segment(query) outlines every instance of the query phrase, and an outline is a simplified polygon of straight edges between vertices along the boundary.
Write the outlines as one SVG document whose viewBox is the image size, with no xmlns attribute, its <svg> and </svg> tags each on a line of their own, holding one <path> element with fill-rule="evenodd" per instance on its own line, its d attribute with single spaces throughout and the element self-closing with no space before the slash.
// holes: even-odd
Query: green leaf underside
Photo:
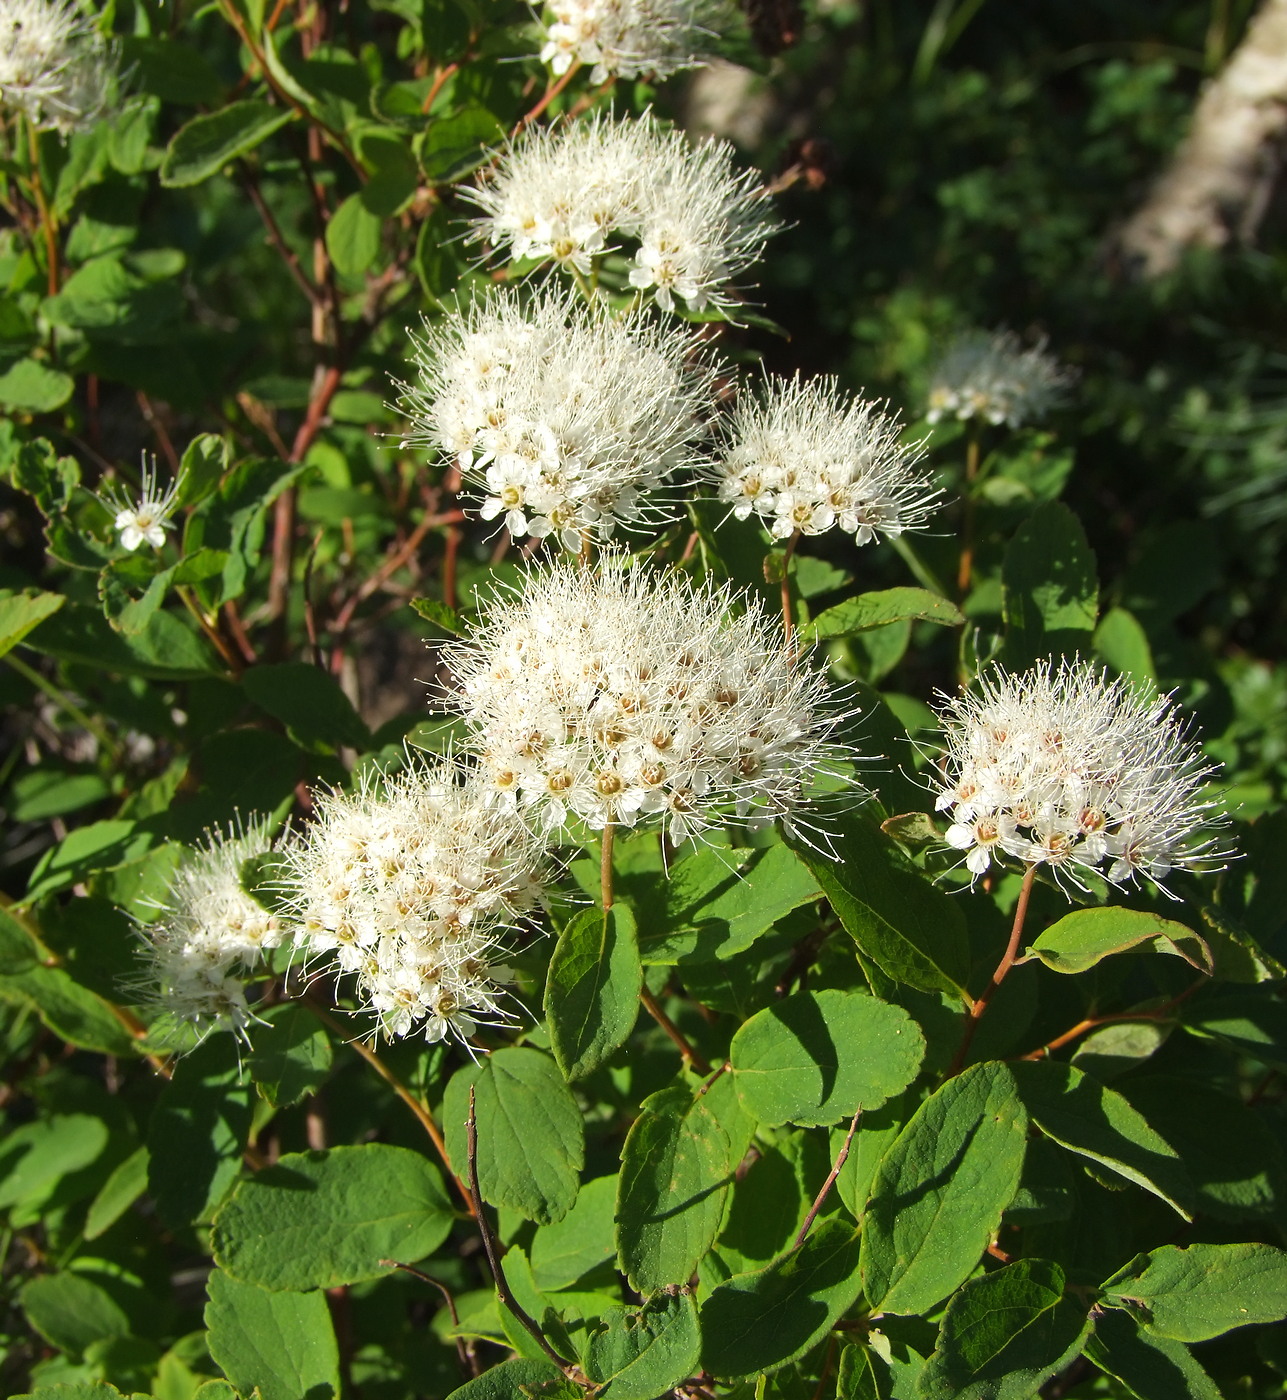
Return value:
<svg viewBox="0 0 1287 1400">
<path fill-rule="evenodd" d="M 413 1262 L 433 1252 L 448 1235 L 454 1218 L 437 1169 L 421 1155 L 400 1147 L 375 1143 L 285 1155 L 274 1165 L 242 1180 L 219 1210 L 214 1221 L 213 1250 L 216 1261 L 231 1277 L 277 1291 L 326 1288 L 384 1276 L 388 1271 L 383 1259 Z"/>
<path fill-rule="evenodd" d="M 747 1111 L 762 1124 L 775 1125 L 790 1121 L 803 1126 L 826 1125 L 852 1116 L 858 1109 L 877 1108 L 914 1079 L 924 1054 L 924 1036 L 904 1010 L 867 995 L 828 989 L 818 992 L 802 992 L 772 1004 L 746 1021 L 733 1037 L 730 1053 L 738 1093 Z"/>
<path fill-rule="evenodd" d="M 882 1159 L 874 1181 L 862 1237 L 862 1273 L 866 1294 L 874 1309 L 897 1313 L 924 1313 L 954 1291 L 973 1271 L 1020 1183 L 1028 1121 L 1009 1067 L 994 1061 L 972 1066 L 947 1082 L 922 1104 Z"/>
<path fill-rule="evenodd" d="M 1056 972 L 1078 974 L 1094 966 L 1105 957 L 1147 944 L 1177 953 L 1202 971 L 1212 971 L 1211 954 L 1204 940 L 1184 925 L 1142 911 L 1110 907 L 1074 911 L 1053 923 L 1026 950 Z"/>
<path fill-rule="evenodd" d="M 594 908 L 583 910 L 561 931 L 549 967 L 544 1002 L 554 1057 L 565 1077 L 572 1081 L 592 1072 L 626 1041 L 637 1019 L 643 974 L 638 952 L 634 918 L 628 906 L 619 903 L 607 912 Z"/>
<path fill-rule="evenodd" d="M 747 1376 L 775 1370 L 808 1351 L 855 1302 L 861 1289 L 858 1267 L 860 1244 L 853 1226 L 835 1218 L 818 1223 L 802 1245 L 760 1271 L 737 1275 L 714 1289 L 701 1308 L 703 1366 L 716 1376 Z"/>
<path fill-rule="evenodd" d="M 495 1206 L 509 1206 L 540 1225 L 564 1218 L 576 1200 L 584 1157 L 582 1113 L 555 1064 L 548 1056 L 530 1048 L 512 1047 L 492 1052 L 481 1063 L 460 1069 L 448 1083 L 442 1112 L 448 1152 L 458 1176 L 466 1170 L 465 1126 L 469 1108 L 469 1087 L 475 1087 L 479 1184 L 484 1199 Z"/>
</svg>

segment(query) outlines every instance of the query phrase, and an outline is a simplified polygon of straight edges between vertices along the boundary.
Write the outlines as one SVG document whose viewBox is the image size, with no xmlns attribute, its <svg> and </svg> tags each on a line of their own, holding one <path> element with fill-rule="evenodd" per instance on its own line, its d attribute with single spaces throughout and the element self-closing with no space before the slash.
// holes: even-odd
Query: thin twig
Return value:
<svg viewBox="0 0 1287 1400">
<path fill-rule="evenodd" d="M 122 747 L 99 721 L 89 715 L 72 701 L 70 697 L 40 673 L 9 651 L 2 658 L 10 667 L 49 698 L 75 722 L 96 738 L 113 758 L 119 760 L 123 753 Z"/>
<path fill-rule="evenodd" d="M 254 171 L 243 163 L 243 184 L 258 212 L 273 245 L 281 256 L 292 276 L 310 303 L 315 306 L 323 302 L 322 293 L 309 279 L 303 269 L 298 256 L 288 245 L 278 223 L 261 191 Z"/>
<path fill-rule="evenodd" d="M 959 560 L 957 583 L 958 596 L 963 599 L 969 591 L 972 579 L 976 524 L 976 512 L 975 491 L 979 469 L 980 447 L 978 428 L 972 425 L 969 434 L 966 463 L 964 513 L 962 532 L 962 543 Z"/>
<path fill-rule="evenodd" d="M 529 1333 L 545 1353 L 566 1374 L 570 1363 L 557 1353 L 546 1338 L 538 1325 L 516 1300 L 505 1276 L 498 1247 L 487 1218 L 481 1195 L 477 1170 L 477 1133 L 475 1091 L 471 1084 L 468 1117 L 466 1121 L 466 1135 L 469 1182 L 475 1205 L 475 1214 L 496 1289 L 502 1303 Z"/>
<path fill-rule="evenodd" d="M 574 60 L 571 65 L 559 79 L 548 87 L 541 99 L 518 121 L 510 134 L 511 141 L 528 125 L 539 117 L 553 100 L 563 91 L 581 66 L 579 60 Z"/>
<path fill-rule="evenodd" d="M 803 1243 L 811 1227 L 848 1157 L 853 1139 L 859 1126 L 862 1112 L 861 1108 L 855 1112 L 846 1136 L 829 1174 L 817 1195 L 795 1239 L 793 1248 L 799 1248 Z"/>
<path fill-rule="evenodd" d="M 1043 1060 L 1088 1032 L 1105 1025 L 1128 1022 L 1158 1021 L 1166 1019 L 1172 1010 L 1203 987 L 1209 984 L 1211 979 L 1204 975 L 1184 990 L 1161 1005 L 1152 1009 L 1109 1014 L 1085 1018 L 1038 1049 L 1020 1057 L 1024 1060 Z"/>
<path fill-rule="evenodd" d="M 797 657 L 790 585 L 790 564 L 800 538 L 800 531 L 797 529 L 788 540 L 782 560 L 781 597 L 785 640 L 788 657 L 794 663 Z"/>
<path fill-rule="evenodd" d="M 712 1067 L 700 1053 L 696 1051 L 684 1035 L 669 1017 L 649 990 L 645 984 L 640 991 L 640 1000 L 644 1007 L 679 1050 L 685 1060 L 698 1075 L 707 1076 L 712 1073 Z"/>
<path fill-rule="evenodd" d="M 391 1259 L 382 1259 L 377 1261 L 383 1266 L 400 1270 L 439 1290 L 449 1313 L 454 1328 L 458 1328 L 460 1321 L 454 1297 L 446 1284 L 412 1265 Z M 471 1375 L 478 1375 L 476 1360 L 467 1349 L 463 1338 L 458 1335 L 454 1339 L 459 1363 L 464 1371 Z"/>
</svg>

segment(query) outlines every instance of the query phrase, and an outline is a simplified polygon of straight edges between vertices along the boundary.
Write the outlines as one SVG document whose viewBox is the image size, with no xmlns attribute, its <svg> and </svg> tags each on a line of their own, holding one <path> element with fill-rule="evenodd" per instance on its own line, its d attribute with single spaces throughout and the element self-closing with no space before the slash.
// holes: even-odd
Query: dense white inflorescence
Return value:
<svg viewBox="0 0 1287 1400">
<path fill-rule="evenodd" d="M 927 417 L 932 424 L 947 416 L 963 420 L 979 418 L 988 423 L 1016 428 L 1045 416 L 1060 400 L 1073 374 L 1045 351 L 1045 341 L 1025 349 L 1017 336 L 1009 330 L 990 332 L 974 329 L 954 339 L 932 372 Z"/>
<path fill-rule="evenodd" d="M 106 114 L 113 100 L 118 75 L 116 49 L 104 37 L 89 14 L 73 0 L 0 0 L 0 105 L 23 112 L 38 130 L 54 129 L 64 134 L 87 129 Z"/>
<path fill-rule="evenodd" d="M 661 80 L 680 71 L 704 64 L 713 35 L 709 26 L 716 21 L 718 11 L 704 0 L 548 0 L 551 19 L 544 31 L 545 42 L 540 57 L 560 76 L 575 62 L 593 66 L 589 82 L 599 84 L 612 75 L 630 79 L 645 74 Z"/>
<path fill-rule="evenodd" d="M 577 818 L 594 828 L 653 819 L 675 843 L 733 820 L 790 819 L 819 776 L 835 771 L 840 749 L 828 739 L 842 715 L 825 705 L 825 680 L 794 660 L 757 601 L 608 557 L 600 574 L 563 563 L 531 574 L 512 592 L 498 592 L 484 607 L 484 624 L 475 640 L 448 648 L 444 659 L 456 678 L 460 704 L 496 805 L 518 811 L 550 835 Z"/>
<path fill-rule="evenodd" d="M 582 278 L 592 273 L 595 258 L 612 248 L 630 245 L 629 284 L 667 310 L 673 310 L 676 296 L 694 310 L 728 304 L 726 285 L 757 260 L 768 236 L 776 227 L 757 171 L 734 171 L 732 146 L 714 141 L 693 145 L 681 131 L 663 130 L 651 115 L 640 118 L 599 118 L 581 123 L 528 130 L 500 160 L 490 181 L 467 193 L 484 212 L 476 222 L 477 236 L 518 260 L 548 260 Z"/>
<path fill-rule="evenodd" d="M 499 938 L 539 904 L 544 876 L 542 843 L 514 815 L 492 802 L 489 789 L 451 760 L 414 757 L 403 772 L 370 776 L 352 792 L 317 793 L 315 818 L 299 841 L 285 851 L 284 899 L 291 912 L 295 940 L 310 962 L 325 960 L 340 974 L 355 974 L 360 1003 L 377 1017 L 382 1034 L 398 1038 L 420 1030 L 431 1043 L 451 1033 L 465 1040 L 477 1023 L 506 1018 L 499 987 L 507 971 L 492 962 Z"/>
<path fill-rule="evenodd" d="M 260 968 L 265 952 L 278 946 L 284 935 L 277 918 L 271 915 L 242 888 L 241 874 L 244 862 L 271 850 L 268 821 L 262 819 L 207 833 L 203 844 L 185 857 L 173 875 L 167 902 L 158 906 L 157 917 L 142 927 L 149 969 L 143 984 L 149 1000 L 176 1019 L 203 1033 L 223 1024 L 241 1034 L 252 1017 L 245 998 L 245 984 Z"/>
<path fill-rule="evenodd" d="M 903 445 L 899 421 L 878 403 L 844 396 L 833 378 L 805 381 L 769 379 L 761 396 L 743 395 L 721 430 L 721 446 L 712 470 L 721 501 L 730 504 L 738 520 L 756 514 L 776 537 L 820 534 L 835 528 L 852 535 L 859 545 L 921 527 L 938 506 L 943 493 L 916 467 L 923 454 L 920 444 Z"/>
<path fill-rule="evenodd" d="M 164 547 L 167 530 L 171 528 L 170 518 L 176 505 L 182 477 L 177 478 L 163 491 L 157 478 L 155 458 L 150 465 L 145 453 L 142 463 L 140 490 L 137 497 L 121 488 L 116 482 L 97 498 L 113 516 L 113 528 L 119 533 L 121 546 L 131 552 L 144 542 L 157 549 Z"/>
<path fill-rule="evenodd" d="M 713 369 L 701 354 L 694 334 L 636 314 L 619 320 L 558 293 L 546 292 L 525 306 L 514 294 L 501 294 L 426 328 L 423 338 L 413 337 L 418 383 L 400 386 L 412 429 L 405 443 L 449 453 L 483 497 L 482 518 L 502 518 L 512 536 L 552 537 L 575 552 L 588 540 L 607 540 L 619 526 L 628 529 L 664 521 L 670 515 L 656 494 L 676 472 L 695 463 L 694 443 L 704 434 L 713 394 Z"/>
<path fill-rule="evenodd" d="M 1222 824 L 1202 788 L 1212 772 L 1169 697 L 1146 694 L 1123 678 L 1111 679 L 1089 662 L 1066 660 L 1056 666 L 1048 662 L 1017 675 L 996 666 L 980 677 L 978 693 L 945 697 L 940 709 L 946 733 L 946 755 L 936 807 L 952 816 L 946 840 L 965 855 L 966 868 L 977 878 L 1003 853 L 1025 864 L 1041 864 L 1078 886 L 1091 869 L 1118 885 L 1145 877 L 1160 885 L 1174 869 L 1219 869 L 1225 856 L 1213 831 Z"/>
</svg>

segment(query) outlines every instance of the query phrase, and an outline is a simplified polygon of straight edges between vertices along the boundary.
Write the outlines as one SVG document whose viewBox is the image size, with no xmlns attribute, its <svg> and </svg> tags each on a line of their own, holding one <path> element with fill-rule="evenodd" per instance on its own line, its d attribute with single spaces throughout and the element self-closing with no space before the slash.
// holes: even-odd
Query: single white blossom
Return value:
<svg viewBox="0 0 1287 1400">
<path fill-rule="evenodd" d="M 828 739 L 843 715 L 827 704 L 824 677 L 794 661 L 757 600 L 607 557 L 600 573 L 562 563 L 530 573 L 514 591 L 499 591 L 486 603 L 478 637 L 447 648 L 444 658 L 456 681 L 458 703 L 473 733 L 469 740 L 499 806 L 518 811 L 551 836 L 576 818 L 593 828 L 649 822 L 662 825 L 675 843 L 737 819 L 753 822 L 792 817 L 820 776 L 838 771 L 839 747 Z"/>
<path fill-rule="evenodd" d="M 955 337 L 932 371 L 927 416 L 932 424 L 947 416 L 963 420 L 978 418 L 992 425 L 1005 424 L 1013 428 L 1043 418 L 1061 399 L 1074 375 L 1045 350 L 1045 339 L 1025 349 L 1017 335 L 1008 330 L 988 331 L 972 330 Z"/>
<path fill-rule="evenodd" d="M 518 260 L 549 261 L 583 275 L 591 272 L 595 258 L 610 248 L 628 247 L 631 257 L 629 284 L 642 294 L 649 294 L 665 310 L 674 310 L 676 297 L 692 310 L 729 305 L 727 285 L 755 262 L 776 225 L 767 208 L 767 194 L 756 171 L 735 171 L 732 146 L 719 142 L 691 143 L 683 132 L 663 129 L 650 114 L 638 119 L 604 117 L 585 122 L 527 130 L 502 158 L 489 181 L 466 194 L 484 211 L 475 222 L 476 236 Z"/>
<path fill-rule="evenodd" d="M 124 490 L 119 483 L 114 483 L 98 498 L 114 517 L 113 528 L 119 533 L 121 546 L 132 552 L 145 542 L 157 550 L 165 546 L 166 532 L 172 527 L 170 518 L 174 510 L 182 482 L 182 474 L 163 490 L 158 480 L 155 459 L 150 464 L 145 453 L 142 461 L 140 490 L 137 496 Z"/>
<path fill-rule="evenodd" d="M 25 114 L 38 130 L 54 129 L 64 134 L 86 130 L 104 117 L 114 100 L 118 74 L 117 50 L 101 33 L 90 13 L 74 0 L 0 0 L 0 105 Z"/>
<path fill-rule="evenodd" d="M 835 529 L 853 535 L 858 544 L 920 528 L 939 505 L 942 493 L 916 466 L 924 455 L 920 444 L 903 445 L 899 420 L 877 402 L 845 396 L 833 377 L 804 381 L 799 379 L 769 379 L 761 395 L 744 394 L 720 429 L 720 447 L 709 475 L 738 520 L 754 514 L 780 539 L 798 532 L 811 536 Z"/>
<path fill-rule="evenodd" d="M 545 292 L 525 307 L 515 295 L 504 293 L 427 327 L 423 338 L 412 337 L 419 382 L 402 387 L 411 430 L 404 444 L 435 448 L 453 457 L 483 499 L 482 518 L 501 518 L 512 536 L 552 537 L 574 552 L 588 539 L 607 540 L 618 527 L 641 528 L 670 518 L 657 494 L 679 471 L 695 463 L 694 443 L 704 434 L 714 373 L 700 352 L 695 335 L 637 314 L 619 319 L 557 293 Z"/>
<path fill-rule="evenodd" d="M 1169 697 L 1148 695 L 1124 678 L 1111 679 L 1090 662 L 1064 659 L 1016 675 L 996 665 L 979 678 L 977 691 L 944 698 L 940 707 L 947 747 L 936 806 L 952 818 L 946 842 L 964 853 L 967 868 L 976 879 L 1004 855 L 1026 864 L 1041 864 L 1080 887 L 1085 871 L 1094 870 L 1116 885 L 1146 877 L 1159 886 L 1174 869 L 1219 869 L 1226 855 L 1214 832 L 1222 823 L 1203 787 L 1215 767 L 1206 762 Z"/>
<path fill-rule="evenodd" d="M 714 35 L 710 26 L 723 19 L 722 8 L 702 0 L 549 0 L 541 58 L 558 76 L 564 74 L 575 61 L 592 67 L 590 82 L 597 85 L 612 76 L 633 78 L 644 74 L 661 80 L 678 72 L 705 64 Z"/>
<path fill-rule="evenodd" d="M 353 791 L 315 794 L 315 819 L 285 854 L 284 902 L 291 911 L 295 942 L 311 961 L 323 960 L 339 974 L 355 974 L 358 1002 L 376 1017 L 382 1034 L 398 1038 L 420 1030 L 431 1043 L 450 1033 L 466 1040 L 477 1023 L 506 1018 L 499 985 L 508 974 L 492 957 L 501 936 L 539 905 L 544 878 L 543 847 L 524 824 L 491 801 L 489 789 L 451 760 L 414 756 L 405 771 L 368 777 Z"/>
<path fill-rule="evenodd" d="M 256 817 L 247 823 L 208 831 L 202 844 L 184 857 L 173 875 L 165 903 L 158 904 L 156 917 L 141 927 L 149 970 L 141 984 L 148 999 L 177 1022 L 186 1023 L 203 1035 L 220 1025 L 242 1036 L 253 1015 L 246 1002 L 245 984 L 262 970 L 265 954 L 283 940 L 281 924 L 242 888 L 241 875 L 245 861 L 272 850 L 268 820 Z"/>
</svg>

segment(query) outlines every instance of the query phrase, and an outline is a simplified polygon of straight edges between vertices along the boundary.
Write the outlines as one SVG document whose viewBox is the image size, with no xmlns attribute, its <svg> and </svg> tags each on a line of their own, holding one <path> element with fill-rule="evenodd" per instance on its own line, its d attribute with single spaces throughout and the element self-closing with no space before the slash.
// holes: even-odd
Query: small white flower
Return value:
<svg viewBox="0 0 1287 1400">
<path fill-rule="evenodd" d="M 1017 676 L 995 666 L 978 679 L 978 693 L 944 697 L 940 706 L 947 746 L 936 808 L 952 815 L 946 843 L 966 854 L 967 869 L 976 877 L 1004 854 L 1025 864 L 1041 864 L 1080 887 L 1085 871 L 1096 870 L 1113 884 L 1130 883 L 1144 876 L 1159 886 L 1175 868 L 1203 871 L 1220 868 L 1226 855 L 1213 831 L 1223 824 L 1202 788 L 1212 772 L 1169 697 L 1152 697 L 1078 659 L 1047 662 Z"/>
<path fill-rule="evenodd" d="M 576 816 L 590 827 L 660 823 L 677 842 L 733 820 L 763 821 L 795 814 L 819 776 L 836 771 L 843 752 L 829 738 L 843 715 L 827 703 L 825 678 L 794 662 L 758 602 L 710 585 L 695 585 L 679 574 L 658 574 L 607 556 L 601 573 L 562 563 L 528 575 L 515 592 L 498 592 L 484 607 L 484 622 L 476 639 L 450 647 L 444 657 L 458 684 L 458 698 L 496 803 L 521 812 L 541 831 L 555 833 Z"/>
<path fill-rule="evenodd" d="M 170 518 L 175 507 L 183 476 L 178 477 L 163 491 L 157 478 L 155 458 L 150 465 L 145 453 L 142 463 L 140 492 L 136 497 L 123 490 L 119 483 L 114 483 L 98 500 L 114 515 L 113 528 L 119 533 L 121 546 L 132 552 L 145 542 L 157 550 L 164 546 L 168 529 L 172 528 Z"/>
<path fill-rule="evenodd" d="M 730 305 L 727 285 L 755 262 L 776 225 L 767 208 L 767 193 L 757 171 L 735 171 L 732 146 L 717 142 L 691 143 L 683 132 L 663 129 L 650 114 L 638 119 L 599 118 L 575 124 L 528 129 L 501 159 L 488 182 L 466 193 L 484 212 L 475 222 L 476 237 L 518 259 L 534 258 L 587 274 L 598 254 L 624 243 L 634 245 L 628 283 L 666 310 L 674 310 L 676 297 L 693 310 Z"/>
<path fill-rule="evenodd" d="M 619 528 L 635 531 L 671 518 L 661 497 L 676 474 L 696 463 L 695 445 L 705 433 L 715 374 L 694 333 L 638 314 L 619 319 L 548 289 L 525 306 L 514 293 L 504 293 L 426 327 L 424 338 L 413 337 L 418 383 L 400 386 L 411 427 L 405 443 L 438 450 L 455 459 L 470 482 L 483 494 L 482 519 L 502 518 L 512 536 L 552 537 L 575 552 L 586 539 L 607 540 Z"/>
<path fill-rule="evenodd" d="M 880 403 L 844 396 L 833 378 L 804 381 L 797 377 L 791 380 L 769 378 L 761 395 L 744 394 L 720 429 L 720 449 L 708 476 L 718 487 L 718 500 L 732 505 L 735 517 L 746 519 L 753 511 L 779 539 L 795 534 L 817 535 L 838 527 L 862 545 L 881 535 L 891 536 L 920 527 L 938 507 L 942 493 L 916 466 L 923 456 L 920 444 L 902 445 L 900 423 Z"/>
<path fill-rule="evenodd" d="M 927 417 L 932 424 L 945 417 L 978 418 L 995 426 L 1005 424 L 1013 428 L 1042 418 L 1057 405 L 1074 376 L 1045 351 L 1045 339 L 1027 349 L 1011 330 L 990 332 L 973 329 L 953 339 L 932 372 Z"/>
<path fill-rule="evenodd" d="M 104 38 L 90 14 L 73 0 L 0 0 L 0 105 L 23 112 L 38 130 L 54 129 L 64 134 L 89 129 L 106 114 L 114 99 L 118 59 L 116 48 Z"/>
<path fill-rule="evenodd" d="M 568 70 L 574 60 L 593 67 L 590 80 L 595 85 L 614 75 L 629 79 L 645 74 L 660 80 L 682 70 L 704 65 L 713 37 L 710 26 L 726 18 L 722 6 L 703 0 L 550 0 L 548 7 L 551 17 L 540 56 L 559 76 Z"/>
</svg>

